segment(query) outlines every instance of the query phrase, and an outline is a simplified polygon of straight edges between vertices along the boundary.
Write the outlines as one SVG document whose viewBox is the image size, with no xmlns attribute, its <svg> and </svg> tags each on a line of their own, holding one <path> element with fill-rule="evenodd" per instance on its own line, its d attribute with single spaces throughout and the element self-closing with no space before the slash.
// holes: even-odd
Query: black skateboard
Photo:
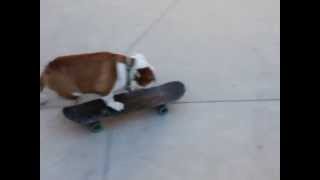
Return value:
<svg viewBox="0 0 320 180">
<path fill-rule="evenodd" d="M 138 90 L 127 93 L 120 94 L 115 96 L 114 99 L 119 102 L 121 102 L 125 105 L 125 109 L 120 112 L 114 110 L 106 105 L 102 99 L 95 100 L 85 103 L 64 108 L 63 113 L 67 118 L 71 120 L 87 127 L 93 132 L 98 132 L 103 129 L 99 120 L 99 119 L 118 115 L 135 111 L 139 111 L 145 109 L 154 109 L 161 115 L 165 115 L 168 111 L 167 104 L 176 101 L 182 97 L 185 93 L 185 87 L 183 83 L 179 82 L 171 82 L 160 86 L 154 87 L 147 89 Z"/>
</svg>

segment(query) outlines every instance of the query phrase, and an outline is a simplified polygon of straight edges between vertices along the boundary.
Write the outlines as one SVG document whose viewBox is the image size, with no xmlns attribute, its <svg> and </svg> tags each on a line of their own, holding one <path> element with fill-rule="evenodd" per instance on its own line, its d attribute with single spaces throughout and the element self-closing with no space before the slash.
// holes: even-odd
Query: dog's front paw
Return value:
<svg viewBox="0 0 320 180">
<path fill-rule="evenodd" d="M 120 102 L 114 102 L 116 101 L 108 103 L 108 106 L 116 111 L 121 112 L 119 111 L 123 111 L 125 106 L 124 105 L 124 104 Z"/>
</svg>

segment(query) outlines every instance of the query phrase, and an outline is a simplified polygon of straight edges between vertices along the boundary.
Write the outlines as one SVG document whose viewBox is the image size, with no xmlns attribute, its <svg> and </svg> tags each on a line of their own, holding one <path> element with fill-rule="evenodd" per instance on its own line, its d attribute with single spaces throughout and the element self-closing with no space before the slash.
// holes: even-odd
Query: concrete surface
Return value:
<svg viewBox="0 0 320 180">
<path fill-rule="evenodd" d="M 40 110 L 41 126 L 40 132 L 41 154 L 41 180 L 79 180 L 83 179 L 98 180 L 148 180 L 152 179 L 185 180 L 192 179 L 213 180 L 280 180 L 280 43 L 280 0 L 202 0 L 198 1 L 190 0 L 116 0 L 42 0 L 40 9 L 41 43 L 40 56 L 41 68 L 54 57 L 67 54 L 100 51 L 113 51 L 123 53 L 141 52 L 145 54 L 157 70 L 160 82 L 175 80 L 182 80 L 188 88 L 186 96 L 176 105 L 172 105 L 168 116 L 160 117 L 151 112 L 141 112 L 105 121 L 106 131 L 99 134 L 91 134 L 78 125 L 68 121 L 62 115 L 58 106 Z"/>
</svg>

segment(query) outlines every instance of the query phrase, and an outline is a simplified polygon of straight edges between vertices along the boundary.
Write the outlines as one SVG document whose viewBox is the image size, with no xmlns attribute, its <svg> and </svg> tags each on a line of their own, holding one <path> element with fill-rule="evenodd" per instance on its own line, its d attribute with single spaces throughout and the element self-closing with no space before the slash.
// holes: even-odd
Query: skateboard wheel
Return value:
<svg viewBox="0 0 320 180">
<path fill-rule="evenodd" d="M 166 105 L 162 105 L 158 107 L 157 106 L 157 110 L 159 115 L 163 115 L 167 114 L 169 110 L 168 109 Z"/>
<path fill-rule="evenodd" d="M 87 126 L 91 132 L 96 133 L 101 132 L 103 129 L 103 127 L 101 123 L 99 122 L 96 122 L 92 123 L 87 125 Z"/>
</svg>

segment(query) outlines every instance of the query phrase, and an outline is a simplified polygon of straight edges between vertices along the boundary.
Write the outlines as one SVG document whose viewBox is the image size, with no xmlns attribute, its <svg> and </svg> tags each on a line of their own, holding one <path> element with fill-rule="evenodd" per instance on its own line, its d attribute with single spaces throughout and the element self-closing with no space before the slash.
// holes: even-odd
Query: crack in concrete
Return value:
<svg viewBox="0 0 320 180">
<path fill-rule="evenodd" d="M 173 0 L 167 7 L 160 15 L 157 19 L 152 22 L 135 40 L 129 46 L 125 52 L 128 53 L 130 53 L 136 46 L 137 45 L 154 29 L 154 27 L 160 23 L 164 17 L 166 17 L 169 12 L 177 6 L 180 1 L 181 0 Z"/>
<path fill-rule="evenodd" d="M 170 104 L 177 104 L 175 105 L 184 104 L 207 104 L 224 103 L 239 103 L 256 102 L 276 102 L 280 101 L 280 98 L 267 98 L 265 99 L 231 99 L 213 100 L 208 100 L 190 101 L 180 101 Z M 40 107 L 40 110 L 44 110 L 57 109 L 63 108 L 65 106 L 49 106 L 47 107 Z"/>
<path fill-rule="evenodd" d="M 109 178 L 108 179 L 108 174 L 110 170 L 110 160 L 112 147 L 113 133 L 112 129 L 108 130 L 109 133 L 110 131 L 109 137 L 107 133 L 106 136 L 105 153 L 106 153 L 104 158 L 105 160 L 102 171 L 103 171 L 102 174 L 103 172 L 102 176 L 102 180 L 108 180 Z"/>
<path fill-rule="evenodd" d="M 265 99 L 232 99 L 216 100 L 211 100 L 195 101 L 179 101 L 175 103 L 171 103 L 174 104 L 206 104 L 223 103 L 239 103 L 256 102 L 276 102 L 280 101 L 280 98 L 269 98 Z"/>
</svg>

